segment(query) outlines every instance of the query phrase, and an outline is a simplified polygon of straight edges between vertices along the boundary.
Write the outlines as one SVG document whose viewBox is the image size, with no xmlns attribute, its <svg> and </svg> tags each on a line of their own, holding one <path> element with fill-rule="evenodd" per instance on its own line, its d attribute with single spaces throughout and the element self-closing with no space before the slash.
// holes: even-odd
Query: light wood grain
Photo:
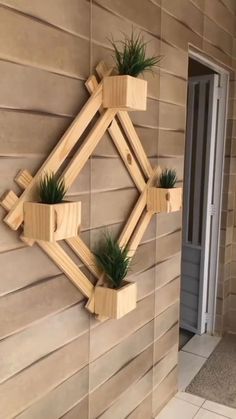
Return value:
<svg viewBox="0 0 236 419">
<path fill-rule="evenodd" d="M 91 119 L 95 114 L 101 105 L 102 101 L 102 87 L 101 84 L 94 94 L 89 98 L 87 102 L 73 122 L 49 156 L 43 165 L 34 177 L 34 181 L 30 185 L 23 193 L 16 204 L 5 218 L 4 220 L 11 228 L 16 230 L 19 227 L 23 220 L 23 205 L 25 201 L 30 201 L 34 195 L 40 178 L 41 178 L 42 174 L 49 171 L 56 172 L 79 139 Z"/>
<path fill-rule="evenodd" d="M 123 111 L 118 112 L 118 117 L 129 141 L 132 148 L 143 170 L 148 179 L 152 174 L 153 170 L 144 150 L 141 142 L 135 130 L 132 122 L 127 112 Z M 107 67 L 103 61 L 95 68 L 100 78 L 103 79 L 107 72 Z"/>
<path fill-rule="evenodd" d="M 145 212 L 143 216 L 136 228 L 136 230 L 129 243 L 129 256 L 132 257 L 135 253 L 135 252 L 138 247 L 147 228 L 151 220 L 153 214 L 150 212 Z"/>
<path fill-rule="evenodd" d="M 119 238 L 119 242 L 120 246 L 126 246 L 139 220 L 146 205 L 147 196 L 146 198 L 147 189 L 156 179 L 160 170 L 160 168 L 156 168 L 152 173 L 152 175 L 148 181 L 135 206 L 129 217 L 121 234 Z"/>
<path fill-rule="evenodd" d="M 117 111 L 113 109 L 109 109 L 104 112 L 91 130 L 87 137 L 84 141 L 79 151 L 73 156 L 72 160 L 67 167 L 63 172 L 62 177 L 64 177 L 66 188 L 70 187 L 86 163 L 88 159 L 101 139 L 109 125 L 111 124 L 113 119 L 117 112 Z M 98 88 L 94 94 L 101 90 Z M 91 119 L 91 115 L 89 115 L 89 122 Z M 92 94 L 91 98 L 94 96 Z"/>
<path fill-rule="evenodd" d="M 18 186 L 22 188 L 23 190 L 26 189 L 32 180 L 33 178 L 29 171 L 26 169 L 22 169 L 17 175 L 14 179 Z"/>
<path fill-rule="evenodd" d="M 94 293 L 94 309 L 95 313 L 105 317 L 113 318 L 114 319 L 118 319 L 124 316 L 128 313 L 136 308 L 137 294 L 137 288 L 135 283 L 130 283 L 125 281 L 123 286 L 118 289 L 114 289 L 108 288 L 104 286 L 96 286 Z"/>
<path fill-rule="evenodd" d="M 117 108 L 121 110 L 127 110 L 131 111 L 135 110 L 144 111 L 146 110 L 147 88 L 147 81 L 129 76 L 111 76 L 109 77 L 104 77 L 103 82 L 103 104 L 104 108 Z"/>
<path fill-rule="evenodd" d="M 146 185 L 145 180 L 142 175 L 134 157 L 133 156 L 131 150 L 126 141 L 116 121 L 115 120 L 111 128 L 109 130 L 109 132 L 120 155 L 124 163 L 140 192 L 142 192 Z"/>
<path fill-rule="evenodd" d="M 145 186 L 145 181 L 135 160 L 120 128 L 115 118 L 112 124 L 108 129 L 108 131 L 127 169 L 131 177 L 139 190 L 142 191 Z M 86 86 L 91 95 L 97 87 L 98 83 L 94 75 L 87 80 Z M 107 74 L 107 68 L 104 62 L 102 60 L 96 68 L 98 74 L 103 77 L 104 74 Z M 102 107 L 99 111 L 101 112 Z"/>
<path fill-rule="evenodd" d="M 166 189 L 154 187 L 150 187 L 147 191 L 147 210 L 153 213 L 157 213 L 164 212 L 168 213 L 177 211 L 181 210 L 182 206 L 182 188 L 178 188 Z"/>
<path fill-rule="evenodd" d="M 88 298 L 92 295 L 93 287 L 92 283 L 89 280 L 72 260 L 58 243 L 52 243 L 48 242 L 38 241 L 39 246 L 45 251 L 59 268 L 63 271 L 76 287 L 78 287 L 81 292 Z"/>
<path fill-rule="evenodd" d="M 10 211 L 18 201 L 18 197 L 17 196 L 14 192 L 15 191 L 7 191 L 1 198 L 1 199 L 0 203 L 3 208 L 8 211 Z"/>
<path fill-rule="evenodd" d="M 96 261 L 96 259 L 94 255 L 89 248 L 79 236 L 78 236 L 66 240 L 67 243 L 75 253 L 82 261 L 90 271 L 97 279 L 101 276 L 101 271 L 98 267 Z"/>
<path fill-rule="evenodd" d="M 52 242 L 78 236 L 81 223 L 81 202 L 64 202 L 52 205 L 48 204 L 29 202 L 24 202 L 24 237 L 36 240 L 42 240 Z"/>
<path fill-rule="evenodd" d="M 123 128 L 129 140 L 129 142 L 145 174 L 148 178 L 152 175 L 153 171 L 153 170 L 144 150 L 141 142 L 136 132 L 132 122 L 127 112 L 118 112 L 118 117 Z"/>
</svg>

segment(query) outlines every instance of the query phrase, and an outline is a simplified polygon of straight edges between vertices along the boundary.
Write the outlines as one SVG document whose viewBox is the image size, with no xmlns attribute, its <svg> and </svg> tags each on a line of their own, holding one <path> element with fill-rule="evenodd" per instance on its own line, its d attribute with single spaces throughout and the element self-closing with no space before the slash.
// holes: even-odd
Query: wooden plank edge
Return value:
<svg viewBox="0 0 236 419">
<path fill-rule="evenodd" d="M 11 190 L 6 192 L 5 192 L 2 196 L 0 200 L 0 204 L 6 211 L 10 211 L 14 206 L 17 202 L 18 200 L 18 196 Z"/>
</svg>

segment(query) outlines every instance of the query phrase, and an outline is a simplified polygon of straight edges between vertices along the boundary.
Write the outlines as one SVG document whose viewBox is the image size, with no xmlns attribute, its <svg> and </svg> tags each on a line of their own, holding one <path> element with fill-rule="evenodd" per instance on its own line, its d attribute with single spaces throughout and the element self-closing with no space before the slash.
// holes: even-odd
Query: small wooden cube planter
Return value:
<svg viewBox="0 0 236 419">
<path fill-rule="evenodd" d="M 52 204 L 54 205 L 32 202 L 24 202 L 24 236 L 32 239 L 53 242 L 64 239 L 74 237 L 78 235 L 81 222 L 81 202 L 64 202 L 57 204 Z"/>
<path fill-rule="evenodd" d="M 115 76 L 105 77 L 103 81 L 103 104 L 104 108 L 118 108 L 121 110 L 137 111 L 138 110 L 146 110 L 147 104 L 147 81 L 137 78 L 125 75 L 123 76 Z"/>
<path fill-rule="evenodd" d="M 131 311 L 136 308 L 137 296 L 137 287 L 135 283 L 124 281 L 124 285 L 118 289 L 114 289 L 108 288 L 104 286 L 96 286 L 95 289 L 94 300 L 95 298 L 95 313 L 105 317 L 108 317 L 114 319 L 118 319 L 122 317 Z"/>
<path fill-rule="evenodd" d="M 177 211 L 181 210 L 182 206 L 182 188 L 175 188 L 167 189 L 155 187 L 150 187 L 147 191 L 147 210 L 156 213 L 162 213 L 160 212 L 168 213 Z"/>
</svg>

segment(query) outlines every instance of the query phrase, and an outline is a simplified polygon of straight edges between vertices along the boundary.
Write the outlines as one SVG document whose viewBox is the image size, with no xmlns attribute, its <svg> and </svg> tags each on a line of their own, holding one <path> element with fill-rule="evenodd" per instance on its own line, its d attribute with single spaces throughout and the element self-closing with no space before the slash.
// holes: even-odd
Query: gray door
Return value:
<svg viewBox="0 0 236 419">
<path fill-rule="evenodd" d="M 214 178 L 214 169 L 216 134 L 217 116 L 217 102 L 219 75 L 207 75 L 189 78 L 188 89 L 188 108 L 186 134 L 185 169 L 184 178 L 183 236 L 182 257 L 181 298 L 180 323 L 181 327 L 199 334 L 204 333 L 206 328 L 209 269 L 209 249 L 211 245 L 211 218 L 214 212 L 212 201 L 212 194 Z"/>
</svg>

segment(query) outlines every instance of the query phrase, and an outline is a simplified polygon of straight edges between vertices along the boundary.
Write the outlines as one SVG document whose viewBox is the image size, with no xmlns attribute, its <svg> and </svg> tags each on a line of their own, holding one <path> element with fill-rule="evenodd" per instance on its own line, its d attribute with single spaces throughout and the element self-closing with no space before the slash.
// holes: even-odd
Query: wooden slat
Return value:
<svg viewBox="0 0 236 419">
<path fill-rule="evenodd" d="M 96 67 L 96 71 L 100 79 L 101 79 L 107 74 L 108 68 L 106 64 L 103 60 L 101 60 Z"/>
<path fill-rule="evenodd" d="M 118 119 L 119 119 L 124 130 L 129 140 L 131 146 L 144 172 L 148 179 L 151 176 L 152 172 L 152 168 L 150 163 L 143 148 L 143 147 L 131 120 L 127 112 L 122 111 L 118 113 Z"/>
<path fill-rule="evenodd" d="M 38 241 L 38 245 L 47 253 L 54 262 L 68 277 L 79 290 L 88 298 L 92 295 L 93 285 L 82 272 L 66 253 L 58 243 L 53 243 Z"/>
<path fill-rule="evenodd" d="M 24 190 L 28 187 L 33 178 L 27 169 L 24 169 L 20 171 L 15 178 L 15 181 L 18 185 L 20 187 Z"/>
<path fill-rule="evenodd" d="M 112 124 L 108 129 L 108 131 L 122 159 L 131 177 L 139 190 L 140 191 L 144 190 L 145 185 L 145 181 L 141 172 L 136 162 L 120 128 L 115 119 Z M 86 82 L 86 86 L 91 95 L 97 87 L 97 81 L 94 75 Z M 105 69 L 106 67 L 101 66 Z M 103 108 L 100 108 L 100 112 L 101 110 Z"/>
<path fill-rule="evenodd" d="M 98 110 L 102 103 L 102 84 L 100 84 L 98 88 L 89 99 L 68 129 L 35 176 L 29 187 L 24 192 L 4 220 L 12 229 L 17 230 L 23 220 L 23 203 L 26 201 L 30 201 L 37 186 L 37 184 L 43 173 L 50 171 L 56 172 L 59 168 L 70 152 L 75 145 L 89 123 Z"/>
<path fill-rule="evenodd" d="M 141 220 L 139 226 L 138 224 L 137 229 L 134 234 L 134 235 L 129 243 L 129 255 L 131 258 L 134 254 L 141 241 L 144 234 L 150 222 L 153 215 L 151 212 L 146 212 Z"/>
<path fill-rule="evenodd" d="M 8 211 L 10 211 L 14 206 L 17 203 L 18 199 L 17 195 L 12 191 L 7 191 L 2 197 L 0 203 L 3 208 Z"/>
<path fill-rule="evenodd" d="M 96 278 L 98 278 L 102 275 L 96 264 L 96 261 L 94 256 L 90 250 L 79 236 L 65 240 L 67 243 L 86 265 L 87 267 Z M 27 170 L 22 170 L 18 176 L 19 184 L 21 184 L 23 188 L 27 188 L 32 179 L 32 177 Z M 22 235 L 21 240 L 25 242 L 27 245 L 31 246 L 34 244 L 34 240 L 30 240 Z"/>
<path fill-rule="evenodd" d="M 101 272 L 97 266 L 96 261 L 96 260 L 93 254 L 83 241 L 79 236 L 78 236 L 66 240 L 67 243 L 75 253 L 82 261 L 94 276 L 98 279 L 101 277 Z"/>
<path fill-rule="evenodd" d="M 132 122 L 127 112 L 125 111 L 118 112 L 118 117 L 127 136 L 135 154 L 143 170 L 148 179 L 152 174 L 153 170 L 144 150 L 140 140 L 136 132 Z M 107 71 L 107 68 L 104 62 L 100 62 L 96 69 L 97 73 L 101 79 L 104 77 Z"/>
<path fill-rule="evenodd" d="M 122 159 L 132 178 L 140 192 L 142 192 L 145 187 L 146 183 L 135 160 L 129 147 L 116 121 L 115 120 L 110 129 L 108 130 L 119 153 Z"/>
<path fill-rule="evenodd" d="M 36 240 L 31 239 L 27 237 L 26 237 L 22 234 L 20 237 L 21 240 L 28 246 L 32 247 L 34 245 L 35 241 Z"/>
<path fill-rule="evenodd" d="M 72 184 L 84 166 L 101 139 L 117 112 L 117 109 L 108 109 L 102 114 L 97 122 L 92 129 L 90 133 L 84 141 L 80 149 L 74 156 L 72 160 L 62 174 L 62 177 L 64 177 L 66 188 L 68 189 Z"/>
<path fill-rule="evenodd" d="M 119 239 L 119 242 L 120 246 L 126 246 L 138 222 L 147 203 L 146 196 L 147 187 L 151 185 L 154 182 L 160 171 L 159 167 L 153 171 L 152 175 L 147 183 L 147 185 L 140 196 L 123 230 Z"/>
</svg>

